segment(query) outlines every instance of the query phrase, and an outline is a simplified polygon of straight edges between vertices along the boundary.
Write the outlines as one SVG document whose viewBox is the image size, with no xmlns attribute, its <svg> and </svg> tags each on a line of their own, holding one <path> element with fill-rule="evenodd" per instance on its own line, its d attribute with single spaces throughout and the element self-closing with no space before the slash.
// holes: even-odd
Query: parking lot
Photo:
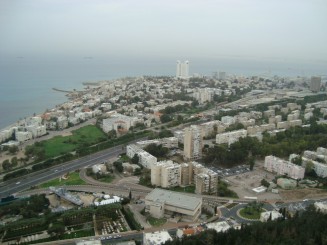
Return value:
<svg viewBox="0 0 327 245">
<path fill-rule="evenodd" d="M 261 186 L 261 180 L 264 179 L 269 182 L 273 180 L 275 176 L 271 173 L 269 173 L 263 169 L 261 165 L 254 167 L 253 171 L 250 171 L 247 165 L 242 165 L 225 171 L 221 175 L 224 181 L 225 181 L 230 185 L 229 188 L 234 191 L 238 194 L 239 198 L 250 197 L 256 197 L 261 200 L 281 199 L 281 195 L 270 192 L 255 193 L 252 189 Z"/>
<path fill-rule="evenodd" d="M 245 173 L 250 171 L 249 166 L 247 165 L 241 165 L 226 169 L 225 168 L 215 167 L 213 166 L 208 168 L 210 169 L 217 173 L 221 177 L 225 177 L 237 175 Z"/>
</svg>

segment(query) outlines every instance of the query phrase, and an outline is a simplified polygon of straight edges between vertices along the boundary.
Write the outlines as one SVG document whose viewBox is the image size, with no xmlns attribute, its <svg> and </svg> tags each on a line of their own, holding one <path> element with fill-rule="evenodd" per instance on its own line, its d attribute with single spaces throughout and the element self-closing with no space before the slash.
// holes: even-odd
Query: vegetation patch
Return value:
<svg viewBox="0 0 327 245">
<path fill-rule="evenodd" d="M 243 208 L 239 211 L 239 215 L 244 218 L 254 220 L 259 220 L 260 218 L 260 213 L 266 211 L 262 208 L 262 204 L 261 203 L 253 202 L 254 203 L 250 203 L 244 208 Z"/>
<path fill-rule="evenodd" d="M 238 203 L 229 203 L 224 206 L 228 209 L 232 209 L 234 207 L 238 205 Z"/>
<path fill-rule="evenodd" d="M 58 178 L 54 179 L 40 185 L 38 186 L 41 188 L 47 188 L 51 186 L 55 186 L 70 185 L 83 185 L 87 183 L 81 179 L 79 175 L 79 172 L 72 172 L 67 175 L 67 179 L 61 178 L 62 179 Z"/>
<path fill-rule="evenodd" d="M 50 158 L 65 154 L 75 150 L 82 147 L 93 145 L 106 140 L 105 134 L 97 127 L 93 125 L 89 125 L 73 131 L 72 130 L 72 135 L 63 137 L 64 136 L 57 136 L 45 141 L 37 142 L 32 146 L 26 146 L 26 153 L 27 155 L 31 154 L 36 155 L 38 159 L 43 159 Z"/>
<path fill-rule="evenodd" d="M 147 219 L 147 220 L 151 226 L 161 226 L 166 223 L 167 219 L 165 218 L 155 218 L 151 216 L 150 215 Z"/>
<path fill-rule="evenodd" d="M 238 198 L 238 197 L 237 193 L 236 193 L 228 188 L 228 184 L 225 182 L 221 180 L 218 180 L 218 196 L 225 197 Z"/>
</svg>

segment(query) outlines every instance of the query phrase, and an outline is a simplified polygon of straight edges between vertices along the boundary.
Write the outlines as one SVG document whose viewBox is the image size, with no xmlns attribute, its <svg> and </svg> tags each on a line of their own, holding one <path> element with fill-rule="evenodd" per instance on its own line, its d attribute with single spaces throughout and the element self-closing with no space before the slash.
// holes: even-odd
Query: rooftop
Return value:
<svg viewBox="0 0 327 245">
<path fill-rule="evenodd" d="M 165 204 L 181 207 L 190 210 L 194 210 L 201 203 L 202 199 L 202 198 L 195 197 L 184 194 L 178 192 L 174 192 L 156 188 L 151 192 L 147 195 L 145 199 L 153 201 L 165 202 Z"/>
</svg>

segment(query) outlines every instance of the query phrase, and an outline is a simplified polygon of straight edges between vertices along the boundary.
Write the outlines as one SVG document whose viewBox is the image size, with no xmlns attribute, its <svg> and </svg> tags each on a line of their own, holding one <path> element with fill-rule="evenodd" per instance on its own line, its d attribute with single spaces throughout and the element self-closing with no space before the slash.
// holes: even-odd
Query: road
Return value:
<svg viewBox="0 0 327 245">
<path fill-rule="evenodd" d="M 68 172 L 70 172 L 87 166 L 92 165 L 103 162 L 109 158 L 117 157 L 120 154 L 124 152 L 124 151 L 121 145 L 81 158 L 71 161 L 65 163 L 59 166 L 55 166 L 45 170 L 39 171 L 17 179 L 15 183 L 9 182 L 5 182 L 0 188 L 0 198 L 5 197 L 30 188 L 31 187 L 47 181 L 54 178 L 59 177 Z"/>
</svg>

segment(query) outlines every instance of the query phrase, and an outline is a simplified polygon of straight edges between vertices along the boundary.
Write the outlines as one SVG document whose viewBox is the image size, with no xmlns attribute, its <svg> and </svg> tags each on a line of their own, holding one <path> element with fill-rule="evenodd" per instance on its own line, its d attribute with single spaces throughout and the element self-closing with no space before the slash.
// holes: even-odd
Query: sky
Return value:
<svg viewBox="0 0 327 245">
<path fill-rule="evenodd" d="M 257 59 L 319 61 L 327 64 L 327 0 L 164 0 L 28 0 L 0 0 L 0 56 L 49 56 L 53 55 L 66 56 L 90 56 L 94 57 L 105 56 L 155 57 L 159 58 L 194 57 L 210 58 L 221 57 L 248 57 Z"/>
</svg>

